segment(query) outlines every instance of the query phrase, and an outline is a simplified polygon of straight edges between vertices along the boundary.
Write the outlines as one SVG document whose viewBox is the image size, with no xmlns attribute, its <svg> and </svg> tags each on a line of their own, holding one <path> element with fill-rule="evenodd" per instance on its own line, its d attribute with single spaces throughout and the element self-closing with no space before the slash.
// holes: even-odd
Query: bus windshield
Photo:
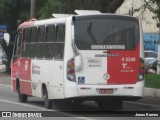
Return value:
<svg viewBox="0 0 160 120">
<path fill-rule="evenodd" d="M 130 17 L 122 17 L 122 16 L 117 18 L 111 17 L 100 17 L 102 18 L 96 17 L 85 18 L 85 17 L 79 19 L 75 19 L 75 29 L 74 27 L 75 35 L 75 43 L 78 49 L 80 50 L 84 50 L 107 49 L 121 49 L 132 50 L 136 48 L 139 38 L 139 26 L 138 19 L 137 19 Z"/>
</svg>

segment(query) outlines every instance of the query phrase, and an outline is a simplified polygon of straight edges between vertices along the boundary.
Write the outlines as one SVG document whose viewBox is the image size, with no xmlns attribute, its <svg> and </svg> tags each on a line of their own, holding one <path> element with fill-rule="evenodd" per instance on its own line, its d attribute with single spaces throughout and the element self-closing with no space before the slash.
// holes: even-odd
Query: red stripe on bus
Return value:
<svg viewBox="0 0 160 120">
<path fill-rule="evenodd" d="M 140 48 L 140 44 L 138 44 L 136 49 L 134 50 L 110 50 L 108 51 L 112 54 L 119 55 L 115 57 L 108 57 L 107 60 L 107 69 L 109 76 L 110 74 L 110 79 L 106 82 L 109 84 L 113 84 L 111 85 L 118 84 L 135 84 L 137 81 L 138 76 L 139 62 Z"/>
<path fill-rule="evenodd" d="M 32 91 L 31 80 L 31 59 L 23 58 L 17 58 L 12 65 L 12 78 L 14 78 L 19 79 L 20 83 L 20 92 L 28 95 L 32 95 Z M 14 81 L 12 80 L 13 87 L 13 91 L 17 90 L 16 89 L 16 81 Z"/>
</svg>

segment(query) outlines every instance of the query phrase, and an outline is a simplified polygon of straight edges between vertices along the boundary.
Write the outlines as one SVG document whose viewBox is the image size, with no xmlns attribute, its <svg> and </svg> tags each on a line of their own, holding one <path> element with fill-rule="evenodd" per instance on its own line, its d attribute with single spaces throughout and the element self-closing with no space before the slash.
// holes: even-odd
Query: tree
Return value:
<svg viewBox="0 0 160 120">
<path fill-rule="evenodd" d="M 14 30 L 15 32 L 20 21 L 23 21 L 27 19 L 29 15 L 28 10 L 29 4 L 28 0 L 22 0 L 24 1 L 18 0 L 0 0 L 0 17 L 1 15 L 0 19 L 0 23 L 3 24 L 7 25 L 7 29 L 8 31 L 11 35 L 11 40 L 14 40 L 13 33 Z M 6 44 L 5 40 L 0 40 L 0 44 L 1 44 L 6 54 L 8 59 L 7 68 L 8 72 L 10 72 L 10 62 L 12 54 L 13 49 L 13 45 L 6 46 L 8 45 Z M 24 7 L 25 6 L 27 7 Z"/>
<path fill-rule="evenodd" d="M 114 13 L 119 6 L 120 8 L 121 4 L 126 0 L 44 0 L 35 0 L 36 2 L 36 17 L 39 18 L 44 19 L 42 18 L 47 18 L 51 17 L 52 13 L 71 13 L 73 14 L 75 9 L 87 9 L 85 10 L 91 9 L 95 9 L 105 13 L 108 12 Z M 11 31 L 15 31 L 20 23 L 29 19 L 30 17 L 30 4 L 31 0 L 0 0 L 0 23 L 6 24 L 8 26 L 8 30 Z"/>
<path fill-rule="evenodd" d="M 8 31 L 10 32 L 15 31 L 20 23 L 25 21 L 28 20 L 29 20 L 30 16 L 30 0 L 0 0 L 0 21 L 1 25 L 2 23 L 8 26 Z M 39 10 L 43 5 L 45 1 L 43 0 L 36 0 L 37 4 L 36 15 L 36 17 L 39 17 L 39 12 L 38 12 Z"/>
<path fill-rule="evenodd" d="M 122 5 L 125 0 L 112 0 L 112 1 L 107 7 L 107 12 L 115 13 L 118 8 Z"/>
<path fill-rule="evenodd" d="M 160 0 L 144 0 L 145 3 L 147 8 L 152 12 L 153 12 L 155 16 L 154 17 L 155 19 L 159 19 L 160 21 Z"/>
<path fill-rule="evenodd" d="M 121 4 L 126 0 L 36 0 L 36 17 L 42 19 L 51 17 L 52 13 L 74 13 L 74 10 L 78 9 L 82 9 L 86 10 L 90 9 L 94 10 L 95 9 L 105 13 L 108 12 L 114 13 L 119 6 L 120 8 Z M 29 19 L 30 13 L 30 0 L 0 0 L 0 23 L 8 26 L 8 33 L 9 31 L 11 35 L 11 39 L 14 40 L 14 34 L 17 28 L 20 23 Z M 13 50 L 13 46 L 6 46 L 6 45 L 4 40 L 1 40 L 0 42 L 4 48 L 5 51 L 8 57 L 10 64 L 11 56 L 12 56 L 11 51 Z"/>
<path fill-rule="evenodd" d="M 144 1 L 144 4 L 142 5 L 138 8 L 133 11 L 137 12 L 141 12 L 140 16 L 141 15 L 143 15 L 143 14 L 146 10 L 147 9 L 153 13 L 154 14 L 153 19 L 158 19 L 159 21 L 160 17 L 160 0 L 141 0 Z"/>
<path fill-rule="evenodd" d="M 22 0 L 24 1 L 18 0 L 0 0 L 1 4 L 2 4 L 4 5 L 0 6 L 1 12 L 0 16 L 2 16 L 1 21 L 8 26 L 8 30 L 11 31 L 15 31 L 17 28 L 19 21 L 23 21 L 24 20 L 28 17 L 29 13 L 28 15 L 28 10 L 29 10 L 27 6 L 29 6 L 28 0 Z M 24 7 L 25 6 L 27 7 Z"/>
<path fill-rule="evenodd" d="M 117 8 L 121 6 L 121 4 L 126 0 L 64 0 L 66 1 L 62 0 L 47 0 L 46 4 L 45 5 L 40 11 L 40 15 L 43 20 L 43 18 L 47 18 L 51 17 L 52 13 L 61 13 L 74 14 L 74 10 L 79 9 L 88 10 L 92 9 L 90 10 L 98 10 L 105 13 L 109 13 L 107 12 L 114 13 L 117 9 Z"/>
</svg>

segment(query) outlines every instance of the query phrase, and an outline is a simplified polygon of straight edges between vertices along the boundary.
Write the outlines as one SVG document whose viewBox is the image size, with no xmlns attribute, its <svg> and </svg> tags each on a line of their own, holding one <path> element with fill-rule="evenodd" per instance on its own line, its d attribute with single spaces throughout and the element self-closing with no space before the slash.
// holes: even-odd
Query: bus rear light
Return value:
<svg viewBox="0 0 160 120">
<path fill-rule="evenodd" d="M 74 74 L 75 70 L 74 72 L 74 69 L 72 69 L 67 72 L 70 74 Z"/>
<path fill-rule="evenodd" d="M 144 73 L 145 71 L 146 70 L 141 70 L 143 69 L 139 70 L 140 73 Z"/>
<path fill-rule="evenodd" d="M 69 68 L 73 68 L 74 67 L 74 63 L 70 62 L 69 64 L 68 62 L 68 66 Z"/>
<path fill-rule="evenodd" d="M 145 74 L 144 65 L 144 61 L 141 57 L 139 60 L 139 70 L 138 81 L 142 81 L 144 78 L 144 72 Z"/>
<path fill-rule="evenodd" d="M 140 68 L 144 68 L 144 62 L 140 62 Z"/>
<path fill-rule="evenodd" d="M 67 79 L 71 81 L 76 82 L 75 71 L 74 58 L 70 59 L 67 63 Z"/>
</svg>

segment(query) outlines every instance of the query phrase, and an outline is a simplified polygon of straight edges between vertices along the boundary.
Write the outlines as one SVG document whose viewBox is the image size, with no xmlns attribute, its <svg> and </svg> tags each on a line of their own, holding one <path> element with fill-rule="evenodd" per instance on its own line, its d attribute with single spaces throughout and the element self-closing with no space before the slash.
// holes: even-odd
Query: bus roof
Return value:
<svg viewBox="0 0 160 120">
<path fill-rule="evenodd" d="M 30 20 L 19 25 L 19 28 L 23 27 L 27 27 L 37 25 L 48 24 L 52 24 L 53 22 L 56 23 L 63 23 L 67 20 L 65 19 L 69 17 L 65 17 L 63 18 L 53 18 L 41 20 Z"/>
<path fill-rule="evenodd" d="M 75 15 L 71 14 L 65 14 L 67 15 L 63 14 L 51 14 L 57 16 L 56 18 L 45 19 L 43 20 L 30 19 L 30 20 L 19 25 L 19 29 L 21 27 L 27 27 L 37 25 L 47 24 L 58 23 L 65 23 L 65 22 L 67 18 L 75 16 L 76 17 L 91 16 L 102 16 L 106 15 L 111 16 L 117 16 L 122 17 L 120 16 L 131 18 L 137 18 L 135 17 L 126 15 L 122 15 L 109 13 L 100 13 L 96 11 L 95 10 L 95 14 L 94 12 L 89 13 L 88 11 L 88 14 L 84 13 L 84 11 L 81 11 L 82 14 Z"/>
</svg>

